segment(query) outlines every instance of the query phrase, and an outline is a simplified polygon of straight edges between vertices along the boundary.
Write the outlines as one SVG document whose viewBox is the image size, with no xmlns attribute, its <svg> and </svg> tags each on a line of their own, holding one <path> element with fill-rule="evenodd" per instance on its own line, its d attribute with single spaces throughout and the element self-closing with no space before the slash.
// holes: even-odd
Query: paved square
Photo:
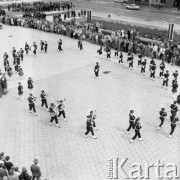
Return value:
<svg viewBox="0 0 180 180">
<path fill-rule="evenodd" d="M 11 52 L 13 46 L 18 50 L 23 47 L 25 42 L 31 44 L 35 41 L 38 45 L 38 52 L 36 58 L 31 54 L 25 57 L 22 66 L 24 70 L 25 74 L 23 81 L 24 91 L 24 101 L 17 100 L 17 85 L 19 80 L 17 74 L 14 73 L 11 83 L 8 79 L 9 94 L 0 99 L 0 150 L 11 157 L 12 162 L 21 168 L 24 164 L 29 169 L 34 158 L 38 158 L 42 173 L 42 179 L 47 178 L 51 180 L 103 180 L 107 179 L 107 159 L 124 157 L 129 159 L 124 167 L 125 171 L 129 171 L 132 163 L 138 163 L 142 165 L 146 163 L 155 163 L 159 160 L 166 165 L 171 162 L 180 166 L 180 146 L 179 142 L 180 134 L 179 123 L 177 126 L 174 138 L 168 139 L 167 136 L 170 133 L 169 114 L 163 130 L 157 131 L 156 129 L 159 123 L 159 109 L 164 106 L 169 110 L 169 107 L 172 102 L 170 86 L 168 91 L 161 88 L 162 79 L 156 78 L 155 82 L 149 79 L 149 71 L 144 77 L 140 73 L 140 69 L 136 67 L 133 71 L 127 67 L 126 58 L 123 66 L 117 63 L 118 60 L 113 57 L 111 61 L 105 60 L 105 52 L 100 59 L 96 52 L 99 47 L 87 42 L 83 42 L 84 50 L 80 52 L 77 46 L 77 40 L 51 33 L 45 33 L 40 31 L 18 27 L 5 26 L 0 32 L 0 45 L 1 69 L 3 69 L 2 63 L 2 57 L 5 51 L 10 55 L 10 62 L 12 67 L 13 63 Z M 45 90 L 48 95 L 48 103 L 54 102 L 64 97 L 67 99 L 66 104 L 66 111 L 68 122 L 60 121 L 60 129 L 49 125 L 50 118 L 49 113 L 40 109 L 40 94 L 41 90 Z M 142 118 L 142 128 L 141 133 L 144 141 L 130 144 L 129 140 L 135 134 L 132 131 L 130 135 L 125 134 L 129 122 L 128 115 L 130 109 L 134 109 L 136 114 Z M 94 132 L 98 140 L 92 139 L 90 134 L 86 140 L 83 136 L 86 129 L 86 116 L 89 111 L 97 108 L 97 118 L 96 122 L 99 130 Z M 28 112 L 28 105 L 27 98 L 29 94 L 27 87 L 27 80 L 30 75 L 34 80 L 34 95 L 38 98 L 36 104 L 38 117 L 36 117 Z M 49 43 L 48 54 L 39 53 L 40 40 L 45 40 Z M 96 61 L 100 62 L 101 69 L 100 78 L 95 80 L 93 70 Z M 63 41 L 63 46 L 64 52 L 57 54 L 57 41 L 61 38 Z M 151 170 L 150 178 L 155 180 L 155 170 Z M 171 67 L 167 65 L 171 73 L 176 67 Z M 103 74 L 102 71 L 110 71 L 110 74 Z M 123 179 L 120 174 L 118 179 Z"/>
</svg>

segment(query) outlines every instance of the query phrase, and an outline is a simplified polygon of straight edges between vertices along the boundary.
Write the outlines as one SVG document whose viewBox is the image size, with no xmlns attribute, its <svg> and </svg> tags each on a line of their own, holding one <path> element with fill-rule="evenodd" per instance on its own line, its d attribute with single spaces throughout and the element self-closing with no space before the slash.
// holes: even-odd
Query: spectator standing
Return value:
<svg viewBox="0 0 180 180">
<path fill-rule="evenodd" d="M 39 180 L 40 180 L 41 175 L 41 171 L 39 166 L 37 165 L 38 163 L 38 159 L 34 159 L 33 163 L 34 162 L 35 163 L 31 165 L 31 169 L 32 175 L 33 176 L 32 180 L 36 180 L 34 179 Z"/>
</svg>

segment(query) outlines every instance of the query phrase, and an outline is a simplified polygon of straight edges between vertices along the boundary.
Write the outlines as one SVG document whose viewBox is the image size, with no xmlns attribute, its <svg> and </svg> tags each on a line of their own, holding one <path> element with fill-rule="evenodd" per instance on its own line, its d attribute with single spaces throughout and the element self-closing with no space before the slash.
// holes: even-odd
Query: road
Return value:
<svg viewBox="0 0 180 180">
<path fill-rule="evenodd" d="M 161 21 L 168 22 L 172 22 L 176 24 L 180 24 L 180 13 L 179 15 L 176 9 L 165 9 L 164 11 L 155 9 L 156 8 L 151 8 L 150 13 L 149 11 L 149 7 L 140 7 L 142 8 L 138 11 L 128 10 L 124 7 L 127 5 L 122 5 L 118 3 L 115 4 L 114 1 L 110 1 L 104 0 L 106 1 L 98 0 L 91 0 L 87 1 L 79 0 L 74 0 L 73 2 L 75 5 L 76 9 L 84 8 L 87 9 L 87 8 L 92 10 L 96 12 L 108 13 L 112 13 L 116 15 L 123 16 L 138 18 L 143 19 L 149 19 L 153 21 L 158 21 L 163 22 Z"/>
</svg>

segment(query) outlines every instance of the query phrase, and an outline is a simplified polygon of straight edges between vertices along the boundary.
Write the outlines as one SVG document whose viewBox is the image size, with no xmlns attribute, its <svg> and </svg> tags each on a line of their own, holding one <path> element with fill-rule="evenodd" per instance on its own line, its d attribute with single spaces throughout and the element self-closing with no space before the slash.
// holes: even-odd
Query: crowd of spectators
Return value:
<svg viewBox="0 0 180 180">
<path fill-rule="evenodd" d="M 0 180 L 30 180 L 35 179 L 40 180 L 41 174 L 41 170 L 39 166 L 38 165 L 38 159 L 34 159 L 33 163 L 30 167 L 30 170 L 32 175 L 31 176 L 29 172 L 28 174 L 28 171 L 25 166 L 23 166 L 21 171 L 18 170 L 20 169 L 16 166 L 15 166 L 13 162 L 11 162 L 10 157 L 4 155 L 4 152 L 0 153 Z"/>
<path fill-rule="evenodd" d="M 24 2 L 20 3 L 13 3 L 10 5 L 8 5 L 8 10 L 11 11 L 9 10 L 16 11 L 21 11 L 27 13 L 32 13 L 37 12 L 41 13 L 50 11 L 54 11 L 69 10 L 73 8 L 74 6 L 72 2 L 68 1 L 52 1 L 48 2 L 38 1 L 39 2 L 27 3 Z"/>
</svg>

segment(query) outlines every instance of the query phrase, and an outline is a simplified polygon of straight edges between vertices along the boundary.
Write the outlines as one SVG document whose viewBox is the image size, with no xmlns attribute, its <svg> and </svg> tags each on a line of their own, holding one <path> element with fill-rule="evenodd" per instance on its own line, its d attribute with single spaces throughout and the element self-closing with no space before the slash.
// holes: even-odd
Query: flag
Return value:
<svg viewBox="0 0 180 180">
<path fill-rule="evenodd" d="M 88 10 L 87 13 L 87 23 L 91 23 L 92 21 L 91 14 L 91 10 Z"/>
<path fill-rule="evenodd" d="M 168 35 L 168 39 L 169 41 L 173 40 L 174 32 L 174 23 L 169 23 Z"/>
</svg>

